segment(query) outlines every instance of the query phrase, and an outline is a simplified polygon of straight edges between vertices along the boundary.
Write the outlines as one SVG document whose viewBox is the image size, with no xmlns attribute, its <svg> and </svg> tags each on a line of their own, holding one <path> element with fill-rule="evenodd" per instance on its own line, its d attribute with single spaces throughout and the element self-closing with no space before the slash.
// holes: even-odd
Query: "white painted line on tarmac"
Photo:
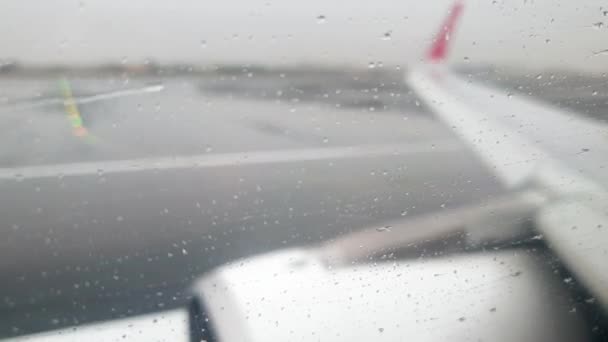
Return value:
<svg viewBox="0 0 608 342">
<path fill-rule="evenodd" d="M 455 140 L 441 140 L 410 143 L 403 143 L 372 145 L 344 146 L 304 149 L 263 150 L 246 152 L 205 154 L 151 158 L 141 158 L 125 160 L 114 160 L 57 164 L 8 168 L 0 168 L 0 180 L 13 179 L 32 179 L 52 177 L 81 176 L 99 174 L 103 175 L 149 171 L 154 171 L 184 169 L 202 169 L 220 167 L 233 167 L 251 165 L 291 163 L 310 161 L 349 159 L 384 156 L 401 156 L 415 154 L 454 151 L 462 150 L 464 147 Z"/>
<path fill-rule="evenodd" d="M 60 104 L 63 105 L 71 103 L 84 104 L 106 100 L 110 99 L 123 97 L 143 94 L 161 92 L 165 87 L 160 84 L 158 85 L 152 85 L 139 88 L 128 89 L 113 91 L 91 95 L 81 96 L 77 96 L 72 100 L 67 100 L 63 98 L 54 98 L 25 100 L 17 103 L 2 105 L 0 109 L 21 110 Z"/>
</svg>

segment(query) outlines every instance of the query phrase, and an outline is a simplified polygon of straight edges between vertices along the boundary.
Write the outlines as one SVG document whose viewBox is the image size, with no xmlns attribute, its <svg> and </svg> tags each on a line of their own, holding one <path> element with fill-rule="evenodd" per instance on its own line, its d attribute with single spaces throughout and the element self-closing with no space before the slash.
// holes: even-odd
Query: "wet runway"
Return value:
<svg viewBox="0 0 608 342">
<path fill-rule="evenodd" d="M 500 192 L 498 185 L 468 149 L 428 113 L 396 77 L 385 79 L 366 74 L 353 77 L 333 75 L 330 82 L 287 75 L 259 76 L 244 73 L 237 76 L 147 78 L 109 77 L 67 78 L 73 96 L 63 95 L 59 79 L 1 79 L 0 134 L 0 228 L 4 237 L 0 242 L 0 337 L 169 308 L 183 304 L 190 281 L 211 268 L 237 258 L 289 246 L 315 243 L 363 228 L 486 199 Z M 75 103 L 87 136 L 75 135 L 67 103 Z"/>
</svg>

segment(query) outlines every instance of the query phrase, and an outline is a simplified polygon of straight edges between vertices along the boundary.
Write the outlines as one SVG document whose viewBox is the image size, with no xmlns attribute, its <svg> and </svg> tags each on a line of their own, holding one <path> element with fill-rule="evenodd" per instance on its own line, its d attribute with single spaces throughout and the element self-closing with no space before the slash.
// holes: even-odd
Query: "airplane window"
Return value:
<svg viewBox="0 0 608 342">
<path fill-rule="evenodd" d="M 605 273 L 608 250 L 608 127 L 607 44 L 608 4 L 596 0 L 570 1 L 383 0 L 342 2 L 278 0 L 175 1 L 61 0 L 42 2 L 6 0 L 0 18 L 0 261 L 0 339 L 59 340 L 86 338 L 140 340 L 392 340 L 607 340 L 608 279 Z"/>
</svg>

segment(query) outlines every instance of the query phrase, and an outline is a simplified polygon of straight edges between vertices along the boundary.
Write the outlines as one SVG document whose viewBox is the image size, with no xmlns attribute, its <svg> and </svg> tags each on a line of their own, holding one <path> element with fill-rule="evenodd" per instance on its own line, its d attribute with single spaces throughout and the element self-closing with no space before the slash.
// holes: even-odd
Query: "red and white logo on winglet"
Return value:
<svg viewBox="0 0 608 342">
<path fill-rule="evenodd" d="M 427 60 L 436 63 L 443 61 L 447 56 L 449 46 L 449 42 L 455 28 L 455 26 L 463 10 L 464 4 L 463 0 L 459 0 L 455 2 L 446 19 L 442 25 L 432 45 L 427 54 Z"/>
</svg>

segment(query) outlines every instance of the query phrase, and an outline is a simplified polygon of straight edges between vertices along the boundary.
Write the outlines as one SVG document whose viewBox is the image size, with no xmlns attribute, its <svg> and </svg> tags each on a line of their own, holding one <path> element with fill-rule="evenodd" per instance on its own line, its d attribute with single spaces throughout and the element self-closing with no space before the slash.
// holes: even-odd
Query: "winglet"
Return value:
<svg viewBox="0 0 608 342">
<path fill-rule="evenodd" d="M 447 17 L 442 25 L 427 54 L 427 60 L 436 63 L 443 61 L 447 57 L 449 42 L 457 22 L 462 12 L 464 5 L 463 0 L 457 0 L 454 4 Z"/>
</svg>

